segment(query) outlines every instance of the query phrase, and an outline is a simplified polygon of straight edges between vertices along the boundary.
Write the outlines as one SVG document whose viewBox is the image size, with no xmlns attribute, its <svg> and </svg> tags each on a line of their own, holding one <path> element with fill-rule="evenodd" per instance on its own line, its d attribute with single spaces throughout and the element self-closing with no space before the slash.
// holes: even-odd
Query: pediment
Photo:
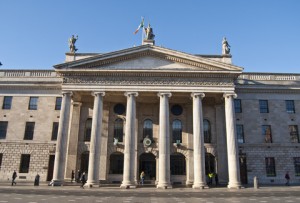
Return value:
<svg viewBox="0 0 300 203">
<path fill-rule="evenodd" d="M 191 71 L 207 71 L 212 72 L 216 71 L 218 72 L 222 71 L 231 72 L 241 72 L 243 68 L 230 64 L 205 58 L 200 56 L 197 56 L 173 50 L 151 45 L 143 45 L 141 46 L 108 53 L 96 55 L 94 56 L 74 61 L 56 65 L 53 67 L 58 71 L 80 71 L 87 70 L 91 71 L 93 70 L 97 71 L 106 70 L 153 70 L 157 71 L 162 70 L 166 71 L 170 70 Z"/>
</svg>

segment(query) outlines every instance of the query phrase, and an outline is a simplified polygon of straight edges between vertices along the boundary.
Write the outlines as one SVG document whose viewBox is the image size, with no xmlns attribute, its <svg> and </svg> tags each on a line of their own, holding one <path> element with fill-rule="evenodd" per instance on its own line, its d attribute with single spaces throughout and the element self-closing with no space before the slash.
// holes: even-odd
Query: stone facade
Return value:
<svg viewBox="0 0 300 203">
<path fill-rule="evenodd" d="M 8 121 L 6 137 L 0 140 L 0 151 L 2 155 L 0 175 L 1 180 L 10 179 L 13 170 L 17 170 L 19 180 L 33 180 L 35 175 L 39 173 L 42 181 L 53 180 L 53 185 L 60 185 L 71 179 L 71 171 L 83 170 L 88 174 L 88 186 L 109 183 L 116 183 L 125 188 L 138 186 L 140 171 L 147 170 L 146 182 L 156 184 L 158 188 L 168 188 L 175 184 L 187 185 L 196 188 L 204 188 L 207 184 L 207 172 L 214 172 L 218 174 L 220 183 L 227 184 L 231 188 L 239 188 L 242 184 L 251 183 L 256 175 L 262 183 L 284 184 L 284 173 L 289 170 L 292 183 L 299 183 L 300 179 L 295 170 L 294 158 L 300 157 L 299 142 L 291 142 L 289 126 L 298 126 L 300 119 L 298 112 L 300 108 L 300 75 L 292 74 L 242 73 L 242 68 L 231 64 L 231 55 L 210 56 L 206 55 L 192 55 L 151 45 L 141 46 L 104 54 L 83 54 L 67 53 L 66 62 L 54 66 L 55 71 L 29 70 L 0 70 L 0 103 L 4 104 L 4 97 L 12 96 L 11 108 L 0 110 L 0 121 Z M 26 122 L 35 122 L 33 140 L 24 140 L 25 126 Z M 23 154 L 30 155 L 29 172 L 21 173 L 21 158 Z M 275 158 L 275 175 L 266 174 L 266 158 Z M 271 126 L 272 143 L 266 143 L 262 130 L 263 125 Z M 242 125 L 244 132 L 244 143 L 238 143 L 236 125 Z M 28 110 L 30 97 L 38 97 L 37 110 Z M 259 100 L 267 100 L 269 113 L 260 113 Z M 294 102 L 295 113 L 286 112 L 286 99 Z M 145 138 L 146 120 L 151 122 L 151 132 L 150 141 Z M 56 140 L 52 140 L 53 122 L 59 122 Z M 237 99 L 241 101 L 241 113 L 235 112 L 234 103 Z M 56 97 L 62 98 L 61 110 L 55 110 Z M 121 137 L 115 140 L 118 129 L 122 129 Z M 119 112 L 118 105 L 125 107 L 123 112 Z M 122 125 L 117 126 L 117 121 L 121 121 Z"/>
</svg>

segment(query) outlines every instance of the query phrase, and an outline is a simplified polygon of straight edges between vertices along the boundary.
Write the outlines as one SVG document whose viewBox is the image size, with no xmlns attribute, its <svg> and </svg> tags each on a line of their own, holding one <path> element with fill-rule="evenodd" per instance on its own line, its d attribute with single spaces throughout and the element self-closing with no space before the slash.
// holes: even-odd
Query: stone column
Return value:
<svg viewBox="0 0 300 203">
<path fill-rule="evenodd" d="M 238 148 L 236 136 L 235 114 L 234 109 L 234 98 L 236 98 L 236 94 L 224 94 L 225 102 L 225 115 L 226 125 L 227 147 L 228 165 L 229 179 L 228 188 L 237 188 L 239 189 L 241 187 L 240 178 L 239 157 L 238 156 Z"/>
<path fill-rule="evenodd" d="M 160 98 L 160 102 L 159 121 L 159 144 L 158 142 L 159 148 L 159 178 L 157 188 L 161 188 L 165 189 L 167 188 L 171 188 L 170 177 L 170 142 L 169 121 L 169 97 L 171 97 L 171 93 L 157 93 Z"/>
<path fill-rule="evenodd" d="M 126 92 L 125 95 L 127 98 L 126 120 L 125 133 L 125 138 L 124 159 L 123 181 L 120 187 L 123 188 L 135 188 L 136 186 L 135 179 L 134 181 L 135 175 L 135 168 L 134 170 L 135 162 L 135 135 L 136 129 L 135 131 L 136 107 L 136 98 L 139 94 L 136 92 Z"/>
<path fill-rule="evenodd" d="M 106 94 L 103 92 L 93 92 L 94 98 L 93 116 L 92 120 L 91 137 L 90 145 L 89 160 L 88 175 L 88 179 L 86 185 L 90 187 L 94 185 L 99 184 L 99 169 L 101 146 L 102 121 L 103 109 L 103 96 Z"/>
<path fill-rule="evenodd" d="M 193 99 L 193 145 L 194 155 L 193 153 L 194 159 L 194 181 L 193 188 L 196 189 L 202 189 L 206 186 L 205 167 L 205 156 L 204 143 L 203 122 L 202 100 L 202 98 L 206 95 L 203 93 L 192 93 L 191 95 Z"/>
<path fill-rule="evenodd" d="M 68 132 L 69 126 L 70 114 L 71 100 L 72 92 L 62 92 L 63 96 L 62 101 L 60 115 L 58 133 L 56 148 L 55 157 L 54 170 L 53 174 L 53 178 L 51 182 L 52 186 L 59 186 L 63 184 L 64 178 L 66 160 L 67 146 Z"/>
</svg>

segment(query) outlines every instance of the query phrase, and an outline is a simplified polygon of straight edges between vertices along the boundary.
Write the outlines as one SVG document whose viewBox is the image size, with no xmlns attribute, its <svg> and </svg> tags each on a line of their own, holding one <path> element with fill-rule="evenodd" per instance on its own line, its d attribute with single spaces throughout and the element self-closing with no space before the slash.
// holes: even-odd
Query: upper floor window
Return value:
<svg viewBox="0 0 300 203">
<path fill-rule="evenodd" d="M 177 119 L 173 121 L 172 126 L 172 131 L 173 143 L 182 143 L 182 124 L 180 120 Z"/>
<path fill-rule="evenodd" d="M 238 143 L 244 143 L 244 132 L 243 125 L 239 124 L 236 125 L 237 135 L 237 139 Z"/>
<path fill-rule="evenodd" d="M 147 118 L 144 122 L 143 131 L 143 138 L 147 137 L 148 138 L 152 139 L 153 137 L 153 124 L 152 120 L 148 119 Z"/>
<path fill-rule="evenodd" d="M 275 177 L 276 175 L 275 165 L 275 161 L 274 157 L 266 157 L 265 159 L 266 169 L 266 173 L 267 177 Z"/>
<path fill-rule="evenodd" d="M 29 104 L 29 105 L 28 109 L 31 110 L 37 110 L 38 101 L 38 97 L 30 97 Z"/>
<path fill-rule="evenodd" d="M 272 143 L 272 139 L 271 126 L 269 125 L 262 125 L 262 135 L 264 136 L 265 142 L 266 143 Z"/>
<path fill-rule="evenodd" d="M 115 120 L 114 127 L 114 138 L 118 140 L 118 142 L 123 142 L 123 138 L 124 130 L 123 132 L 124 121 L 120 118 L 119 118 Z"/>
<path fill-rule="evenodd" d="M 261 113 L 269 113 L 268 104 L 268 100 L 259 100 L 260 112 Z"/>
<path fill-rule="evenodd" d="M 25 132 L 24 136 L 24 140 L 33 140 L 34 131 L 35 123 L 36 122 L 26 122 Z"/>
<path fill-rule="evenodd" d="M 59 123 L 57 122 L 53 122 L 52 133 L 51 141 L 52 139 L 52 141 L 57 140 L 57 138 Z"/>
<path fill-rule="evenodd" d="M 5 96 L 3 100 L 3 104 L 2 109 L 11 109 L 12 101 L 12 96 Z"/>
<path fill-rule="evenodd" d="M 285 101 L 286 105 L 286 112 L 289 113 L 295 113 L 295 109 L 294 102 L 293 100 L 287 100 Z"/>
<path fill-rule="evenodd" d="M 296 143 L 300 142 L 299 141 L 298 126 L 296 125 L 289 125 L 290 136 L 291 142 Z"/>
<path fill-rule="evenodd" d="M 173 115 L 178 116 L 182 114 L 183 110 L 183 108 L 179 105 L 175 104 L 177 105 L 173 105 L 171 108 L 171 111 Z"/>
<path fill-rule="evenodd" d="M 242 113 L 242 108 L 241 99 L 235 99 L 234 101 L 235 113 Z"/>
<path fill-rule="evenodd" d="M 91 134 L 92 122 L 92 118 L 88 118 L 86 121 L 85 126 L 85 132 L 84 141 L 85 141 L 89 142 L 91 138 Z"/>
<path fill-rule="evenodd" d="M 295 176 L 300 176 L 300 157 L 294 157 L 294 164 L 295 172 Z"/>
<path fill-rule="evenodd" d="M 27 173 L 29 172 L 30 158 L 30 154 L 22 154 L 21 156 L 21 160 L 19 173 Z"/>
<path fill-rule="evenodd" d="M 6 121 L 0 121 L 0 139 L 6 139 L 7 130 L 8 122 Z"/>
<path fill-rule="evenodd" d="M 55 110 L 61 110 L 61 107 L 62 97 L 56 97 Z"/>
<path fill-rule="evenodd" d="M 114 107 L 114 113 L 118 115 L 123 115 L 124 114 L 126 109 L 124 105 L 119 103 L 120 104 L 116 104 Z"/>
<path fill-rule="evenodd" d="M 204 143 L 211 143 L 211 127 L 210 122 L 206 119 L 203 120 L 204 136 Z"/>
</svg>

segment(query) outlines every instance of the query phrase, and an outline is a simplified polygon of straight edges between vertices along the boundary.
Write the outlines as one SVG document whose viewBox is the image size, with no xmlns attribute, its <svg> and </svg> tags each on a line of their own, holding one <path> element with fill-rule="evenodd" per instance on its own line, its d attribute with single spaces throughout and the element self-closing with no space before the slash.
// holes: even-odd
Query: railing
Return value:
<svg viewBox="0 0 300 203">
<path fill-rule="evenodd" d="M 1 71 L 0 72 L 0 77 L 57 77 L 57 75 L 55 71 L 49 70 L 3 70 Z"/>
<path fill-rule="evenodd" d="M 291 81 L 300 80 L 300 75 L 296 74 L 295 75 L 289 74 L 277 74 L 259 73 L 244 73 L 246 74 L 242 74 L 237 78 L 240 79 L 253 80 L 262 81 L 266 81 L 270 80 L 277 81 Z"/>
</svg>

